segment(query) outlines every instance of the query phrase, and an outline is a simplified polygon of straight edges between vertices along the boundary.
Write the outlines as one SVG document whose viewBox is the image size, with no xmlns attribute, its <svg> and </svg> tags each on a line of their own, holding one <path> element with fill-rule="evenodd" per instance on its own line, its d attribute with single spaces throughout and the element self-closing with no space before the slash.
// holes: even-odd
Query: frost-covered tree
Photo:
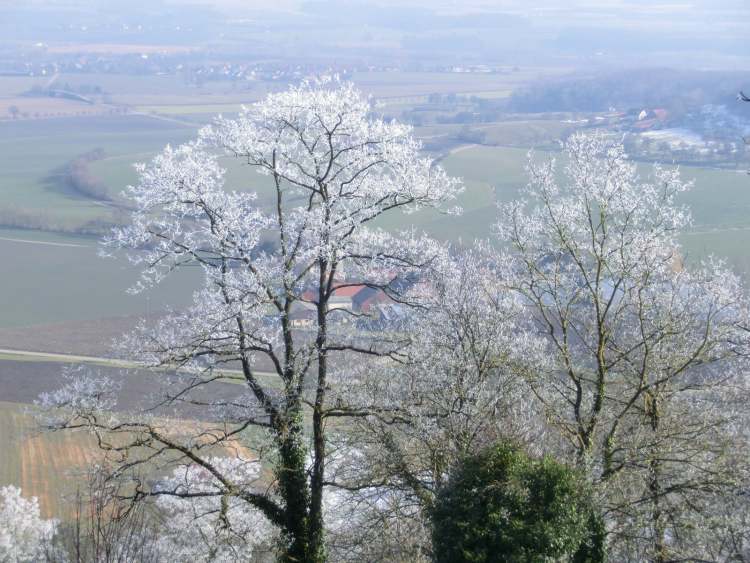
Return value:
<svg viewBox="0 0 750 563">
<path fill-rule="evenodd" d="M 482 246 L 470 251 L 453 250 L 452 257 L 441 262 L 428 281 L 412 287 L 409 297 L 420 306 L 405 311 L 394 326 L 411 338 L 396 358 L 373 358 L 346 372 L 350 393 L 336 398 L 337 408 L 330 416 L 361 415 L 334 437 L 339 450 L 329 480 L 349 491 L 348 503 L 357 507 L 357 514 L 348 518 L 357 526 L 336 530 L 336 547 L 346 553 L 346 558 L 368 560 L 387 559 L 416 561 L 431 557 L 430 514 L 437 490 L 443 485 L 453 467 L 468 455 L 473 455 L 499 440 L 510 440 L 528 445 L 537 452 L 545 430 L 541 411 L 529 396 L 521 378 L 525 370 L 545 363 L 543 341 L 527 331 L 524 302 L 498 282 L 507 277 L 507 262 Z"/>
<path fill-rule="evenodd" d="M 155 367 L 177 367 L 188 376 L 172 378 L 160 405 L 188 404 L 204 410 L 209 429 L 179 438 L 145 413 L 106 415 L 117 406 L 105 399 L 107 382 L 76 379 L 70 388 L 47 398 L 48 406 L 73 408 L 57 427 L 86 427 L 100 435 L 100 443 L 124 472 L 135 470 L 141 462 L 135 452 L 146 452 L 147 463 L 187 463 L 211 474 L 215 484 L 203 495 L 222 499 L 220 519 L 230 513 L 238 500 L 248 504 L 280 532 L 283 561 L 321 561 L 326 559 L 322 505 L 326 476 L 328 417 L 334 408 L 328 398 L 334 384 L 345 395 L 346 380 L 330 381 L 332 369 L 345 373 L 363 357 L 394 355 L 403 344 L 404 335 L 356 331 L 358 313 L 332 304 L 336 291 L 356 283 L 380 291 L 392 302 L 405 302 L 407 289 L 446 251 L 432 240 L 408 232 L 389 234 L 376 227 L 381 216 L 448 205 L 461 187 L 421 152 L 408 127 L 373 117 L 368 103 L 352 86 L 321 80 L 274 94 L 243 111 L 237 119 L 219 119 L 194 141 L 165 151 L 139 170 L 140 182 L 126 193 L 135 208 L 131 222 L 106 241 L 110 250 L 128 249 L 132 260 L 144 268 L 141 290 L 184 267 L 201 267 L 204 282 L 187 311 L 177 312 L 142 330 L 125 344 L 129 356 Z M 245 487 L 213 461 L 218 449 L 241 441 L 273 468 L 265 486 Z M 229 185 L 221 164 L 233 158 L 246 173 L 241 182 Z M 136 481 L 134 500 L 153 496 L 156 491 L 145 482 Z M 228 377 L 239 383 L 231 396 L 214 392 Z M 295 313 L 308 312 L 311 327 L 303 330 L 293 324 Z M 181 487 L 171 496 L 190 497 Z M 117 432 L 117 440 L 103 436 Z"/>
<path fill-rule="evenodd" d="M 58 523 L 55 519 L 44 520 L 41 515 L 37 497 L 23 498 L 20 488 L 13 486 L 0 487 L 0 563 L 30 563 L 47 560 L 48 556 L 52 556 L 52 542 L 57 530 Z"/>
<path fill-rule="evenodd" d="M 675 200 L 687 187 L 676 170 L 656 167 L 651 178 L 642 179 L 619 145 L 599 136 L 573 135 L 564 148 L 565 169 L 558 175 L 554 161 L 528 167 L 531 179 L 523 200 L 503 206 L 499 227 L 501 240 L 510 246 L 516 274 L 504 282 L 526 302 L 539 336 L 546 339 L 551 365 L 527 380 L 550 420 L 568 442 L 567 455 L 587 471 L 601 493 L 614 547 L 621 546 L 618 558 L 662 561 L 701 558 L 708 548 L 691 536 L 701 520 L 715 515 L 724 498 L 740 503 L 747 496 L 737 480 L 748 440 L 735 430 L 745 425 L 743 404 L 747 397 L 747 303 L 739 280 L 719 263 L 709 260 L 693 270 L 684 266 L 676 234 L 689 224 L 689 215 Z"/>
<path fill-rule="evenodd" d="M 227 563 L 257 559 L 259 548 L 268 549 L 273 541 L 274 529 L 258 510 L 239 498 L 226 498 L 212 494 L 223 487 L 211 473 L 199 465 L 193 464 L 174 469 L 169 478 L 162 480 L 154 492 L 158 495 L 156 505 L 163 517 L 164 524 L 158 532 L 157 550 L 160 560 Z M 233 483 L 251 490 L 258 481 L 260 468 L 257 462 L 236 457 L 232 458 L 214 458 L 209 461 L 225 475 L 231 476 Z"/>
<path fill-rule="evenodd" d="M 75 495 L 65 496 L 66 506 L 70 509 L 58 532 L 58 544 L 62 552 L 68 554 L 61 561 L 108 563 L 119 563 L 127 561 L 142 563 L 156 563 L 160 560 L 157 545 L 161 532 L 161 518 L 149 503 L 132 504 L 126 500 L 120 500 L 129 492 L 123 488 L 131 484 L 110 479 L 109 469 L 104 465 L 93 464 L 82 474 L 69 475 L 79 484 Z"/>
</svg>

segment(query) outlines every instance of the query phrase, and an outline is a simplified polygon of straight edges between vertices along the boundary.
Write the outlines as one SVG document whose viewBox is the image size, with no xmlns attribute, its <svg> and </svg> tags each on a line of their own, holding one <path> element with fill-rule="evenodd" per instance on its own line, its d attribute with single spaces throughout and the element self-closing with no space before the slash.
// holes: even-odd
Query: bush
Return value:
<svg viewBox="0 0 750 563">
<path fill-rule="evenodd" d="M 456 469 L 446 485 L 438 493 L 432 515 L 434 560 L 439 563 L 537 562 L 559 560 L 591 563 L 603 560 L 603 528 L 591 505 L 588 488 L 575 472 L 550 458 L 531 459 L 518 448 L 500 444 L 474 456 L 465 458 Z"/>
</svg>

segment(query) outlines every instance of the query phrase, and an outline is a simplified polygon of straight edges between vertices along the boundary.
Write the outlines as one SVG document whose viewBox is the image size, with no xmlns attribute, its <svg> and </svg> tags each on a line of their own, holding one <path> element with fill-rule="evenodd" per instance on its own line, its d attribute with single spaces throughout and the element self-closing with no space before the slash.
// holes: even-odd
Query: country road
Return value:
<svg viewBox="0 0 750 563">
<path fill-rule="evenodd" d="M 71 243 L 63 243 L 47 241 L 32 240 L 28 239 L 23 239 L 7 237 L 0 237 L 0 241 L 5 241 L 21 243 L 40 245 L 60 247 L 69 247 L 86 248 L 90 248 L 90 246 L 81 244 Z"/>
<path fill-rule="evenodd" d="M 0 349 L 0 362 L 10 360 L 28 359 L 40 362 L 66 363 L 73 364 L 92 364 L 124 369 L 145 369 L 149 366 L 143 363 L 113 358 L 69 354 L 42 352 L 14 349 Z M 225 369 L 221 369 L 220 373 L 233 376 L 242 374 L 241 370 Z M 254 373 L 258 376 L 265 377 L 276 376 L 275 372 L 256 370 Z M 3 369 L 0 364 L 0 371 Z"/>
<path fill-rule="evenodd" d="M 112 358 L 67 354 L 42 352 L 14 349 L 0 349 L 0 361 L 5 356 L 29 358 L 41 361 L 46 361 L 68 363 L 89 363 L 109 365 L 114 367 L 129 368 L 143 368 L 143 364 L 125 361 Z"/>
</svg>

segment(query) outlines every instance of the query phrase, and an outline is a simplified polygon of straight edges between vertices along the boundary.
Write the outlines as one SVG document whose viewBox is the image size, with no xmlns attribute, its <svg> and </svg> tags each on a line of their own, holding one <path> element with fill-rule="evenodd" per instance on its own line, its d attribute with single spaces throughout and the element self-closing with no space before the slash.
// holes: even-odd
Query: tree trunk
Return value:
<svg viewBox="0 0 750 563">
<path fill-rule="evenodd" d="M 284 563 L 301 563 L 313 560 L 308 559 L 309 545 L 307 525 L 309 505 L 309 492 L 305 468 L 306 450 L 303 439 L 303 424 L 301 407 L 297 405 L 288 410 L 288 419 L 278 425 L 277 436 L 279 451 L 279 463 L 276 471 L 280 494 L 284 502 L 285 522 L 284 529 L 285 545 L 279 560 Z"/>
<path fill-rule="evenodd" d="M 653 435 L 654 444 L 648 466 L 649 470 L 648 484 L 651 501 L 651 513 L 650 517 L 653 537 L 653 563 L 663 563 L 667 562 L 666 530 L 661 503 L 661 462 L 659 458 L 658 438 L 659 422 L 658 400 L 655 395 L 647 394 L 646 399 L 647 414 Z"/>
<path fill-rule="evenodd" d="M 327 333 L 328 293 L 334 274 L 335 266 L 329 271 L 327 262 L 322 261 L 320 265 L 319 284 L 319 299 L 317 309 L 317 317 L 318 331 L 316 339 L 317 357 L 317 382 L 315 400 L 313 410 L 313 463 L 310 487 L 311 487 L 310 515 L 308 523 L 308 529 L 310 545 L 309 562 L 322 562 L 326 560 L 324 538 L 324 526 L 322 510 L 325 467 L 326 445 L 323 411 L 327 384 Z"/>
</svg>

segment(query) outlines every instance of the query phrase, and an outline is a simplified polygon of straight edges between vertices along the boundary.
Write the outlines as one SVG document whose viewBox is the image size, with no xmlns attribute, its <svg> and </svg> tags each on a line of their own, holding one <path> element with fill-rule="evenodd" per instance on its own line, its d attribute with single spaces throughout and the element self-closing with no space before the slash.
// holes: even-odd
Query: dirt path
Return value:
<svg viewBox="0 0 750 563">
<path fill-rule="evenodd" d="M 178 118 L 170 117 L 161 114 L 144 112 L 135 111 L 131 111 L 128 115 L 134 115 L 143 116 L 166 122 L 175 123 L 182 125 L 187 126 L 194 128 L 198 128 L 198 124 L 187 120 L 182 120 Z"/>
<path fill-rule="evenodd" d="M 473 144 L 467 144 L 456 147 L 449 150 L 448 155 L 451 155 L 466 151 L 472 149 L 476 147 L 483 146 L 475 143 L 471 143 Z"/>
<path fill-rule="evenodd" d="M 0 349 L 0 355 L 15 356 L 26 357 L 43 361 L 48 361 L 70 363 L 92 363 L 110 365 L 110 366 L 128 368 L 137 368 L 144 367 L 135 362 L 131 362 L 110 358 L 69 354 L 41 352 L 13 349 Z"/>
<path fill-rule="evenodd" d="M 48 89 L 52 86 L 55 81 L 59 78 L 59 72 L 56 72 L 47 82 L 45 85 L 45 88 Z"/>
</svg>

